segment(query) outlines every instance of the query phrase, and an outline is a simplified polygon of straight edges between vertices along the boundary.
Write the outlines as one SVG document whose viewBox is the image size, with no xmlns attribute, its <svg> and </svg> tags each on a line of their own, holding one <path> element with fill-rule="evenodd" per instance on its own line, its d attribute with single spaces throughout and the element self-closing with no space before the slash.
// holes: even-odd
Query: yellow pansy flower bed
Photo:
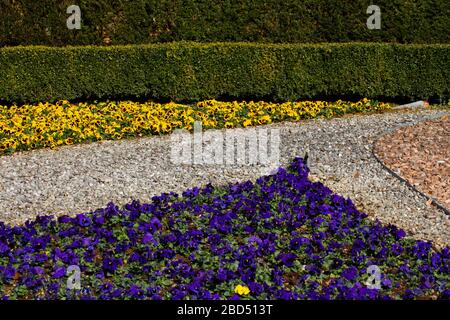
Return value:
<svg viewBox="0 0 450 320">
<path fill-rule="evenodd" d="M 227 102 L 212 100 L 203 101 L 190 105 L 171 102 L 167 103 L 122 101 L 116 102 L 84 103 L 71 103 L 67 101 L 60 101 L 56 103 L 41 103 L 34 105 L 26 105 L 0 106 L 0 154 L 10 153 L 19 150 L 26 150 L 47 147 L 53 148 L 57 146 L 92 141 L 118 139 L 137 136 L 167 134 L 178 128 L 192 130 L 194 121 L 202 121 L 203 128 L 226 128 L 243 127 L 266 124 L 282 121 L 297 121 L 303 119 L 322 117 L 331 117 L 348 113 L 372 111 L 380 111 L 390 108 L 389 104 L 364 99 L 357 102 L 347 102 L 339 100 L 335 102 L 315 101 L 308 101 L 273 103 L 261 101 L 257 102 Z"/>
</svg>

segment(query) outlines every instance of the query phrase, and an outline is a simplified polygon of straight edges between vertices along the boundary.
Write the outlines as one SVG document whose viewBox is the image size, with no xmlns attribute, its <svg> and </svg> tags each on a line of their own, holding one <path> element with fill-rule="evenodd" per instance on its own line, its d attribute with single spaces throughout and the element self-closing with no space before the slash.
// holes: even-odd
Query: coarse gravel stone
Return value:
<svg viewBox="0 0 450 320">
<path fill-rule="evenodd" d="M 171 136 L 160 136 L 117 141 L 108 141 L 15 153 L 9 156 L 0 156 L 0 220 L 14 225 L 41 214 L 74 214 L 88 211 L 105 206 L 110 200 L 120 205 L 135 199 L 145 202 L 151 201 L 152 196 L 171 191 L 179 193 L 188 188 L 203 185 L 209 182 L 215 185 L 255 179 L 263 173 L 268 173 L 276 164 L 266 168 L 256 165 L 176 165 L 171 160 Z M 255 130 L 281 129 L 280 165 L 287 165 L 296 156 L 303 156 L 308 152 L 308 164 L 311 170 L 311 179 L 319 180 L 335 192 L 351 198 L 358 208 L 368 214 L 371 219 L 376 218 L 385 223 L 392 223 L 408 231 L 417 239 L 433 240 L 437 247 L 450 246 L 450 218 L 441 210 L 427 204 L 427 199 L 387 172 L 372 154 L 373 144 L 379 137 L 400 127 L 438 118 L 450 114 L 449 110 L 409 110 L 367 115 L 353 115 L 329 120 L 319 119 L 290 123 L 280 123 L 259 127 Z"/>
</svg>

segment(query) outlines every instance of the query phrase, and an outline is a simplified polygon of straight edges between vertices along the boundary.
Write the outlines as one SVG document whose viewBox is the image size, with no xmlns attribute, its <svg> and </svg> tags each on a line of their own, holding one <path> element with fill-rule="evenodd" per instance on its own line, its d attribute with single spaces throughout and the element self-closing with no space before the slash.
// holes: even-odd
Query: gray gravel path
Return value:
<svg viewBox="0 0 450 320">
<path fill-rule="evenodd" d="M 134 198 L 146 202 L 154 195 L 170 191 L 180 192 L 187 188 L 204 184 L 209 181 L 216 184 L 253 179 L 261 175 L 261 169 L 256 166 L 174 165 L 170 160 L 171 137 L 166 136 L 117 141 L 111 141 L 64 147 L 53 150 L 37 150 L 0 157 L 0 220 L 10 223 L 20 223 L 39 214 L 79 213 L 105 206 L 110 200 L 122 205 Z M 386 223 L 393 223 L 411 232 L 416 238 L 434 240 L 438 247 L 450 245 L 450 219 L 440 210 L 426 204 L 426 199 L 387 172 L 376 160 L 372 153 L 372 145 L 379 136 L 403 125 L 412 125 L 422 121 L 438 118 L 450 112 L 445 110 L 421 110 L 370 115 L 359 115 L 329 120 L 313 120 L 296 123 L 273 124 L 262 128 L 279 128 L 281 133 L 281 164 L 288 164 L 294 156 L 303 156 L 307 150 L 309 157 L 308 161 L 313 179 L 318 179 L 336 192 L 352 199 L 357 206 L 372 218 L 377 218 Z"/>
</svg>

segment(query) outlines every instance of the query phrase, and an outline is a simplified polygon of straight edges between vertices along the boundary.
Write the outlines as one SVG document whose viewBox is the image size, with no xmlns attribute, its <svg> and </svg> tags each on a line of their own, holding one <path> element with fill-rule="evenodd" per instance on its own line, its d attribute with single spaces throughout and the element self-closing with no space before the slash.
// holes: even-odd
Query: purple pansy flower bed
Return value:
<svg viewBox="0 0 450 320">
<path fill-rule="evenodd" d="M 450 251 L 448 247 L 439 252 L 433 251 L 431 243 L 406 238 L 405 232 L 392 225 L 385 226 L 378 222 L 367 219 L 366 215 L 358 211 L 350 200 L 335 194 L 321 183 L 308 180 L 308 169 L 301 158 L 296 158 L 287 169 L 280 168 L 276 174 L 259 178 L 255 183 L 247 182 L 220 187 L 208 186 L 187 190 L 180 196 L 172 193 L 154 197 L 149 205 L 134 201 L 120 209 L 112 203 L 105 208 L 73 217 L 63 216 L 58 218 L 42 216 L 21 226 L 6 226 L 0 222 L 0 297 L 7 299 L 284 299 L 408 299 L 417 298 L 450 299 Z M 68 270 L 71 265 L 80 268 L 80 288 L 68 289 Z M 251 293 L 239 296 L 234 290 L 237 285 L 247 286 Z M 370 270 L 375 266 L 380 271 L 375 281 Z M 380 286 L 371 286 L 372 280 Z"/>
</svg>

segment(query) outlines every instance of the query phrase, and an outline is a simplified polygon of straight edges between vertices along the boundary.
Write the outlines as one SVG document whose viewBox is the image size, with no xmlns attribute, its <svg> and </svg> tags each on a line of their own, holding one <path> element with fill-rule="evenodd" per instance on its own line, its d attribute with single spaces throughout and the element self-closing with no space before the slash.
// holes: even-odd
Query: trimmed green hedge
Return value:
<svg viewBox="0 0 450 320">
<path fill-rule="evenodd" d="M 121 44 L 137 44 L 178 41 L 254 41 L 277 42 L 348 42 L 355 41 L 374 42 L 421 43 L 450 43 L 450 2 L 446 0 L 259 0 L 138 0 L 129 1 L 109 0 L 13 0 L 1 0 L 0 5 L 0 45 L 100 45 L 104 43 Z M 79 5 L 82 16 L 82 30 L 67 30 L 66 19 L 70 16 L 66 12 L 67 7 L 74 4 Z M 369 15 L 365 12 L 370 4 L 377 4 L 381 10 L 381 30 L 369 30 L 365 24 Z"/>
<path fill-rule="evenodd" d="M 448 97 L 450 84 L 450 45 L 412 45 L 361 43 L 329 44 L 191 43 L 179 43 L 101 47 L 10 47 L 0 49 L 0 100 L 18 102 L 53 101 L 59 99 L 149 98 L 183 100 L 195 100 L 225 97 L 282 100 L 291 100 L 338 95 L 373 98 L 380 97 Z"/>
</svg>

